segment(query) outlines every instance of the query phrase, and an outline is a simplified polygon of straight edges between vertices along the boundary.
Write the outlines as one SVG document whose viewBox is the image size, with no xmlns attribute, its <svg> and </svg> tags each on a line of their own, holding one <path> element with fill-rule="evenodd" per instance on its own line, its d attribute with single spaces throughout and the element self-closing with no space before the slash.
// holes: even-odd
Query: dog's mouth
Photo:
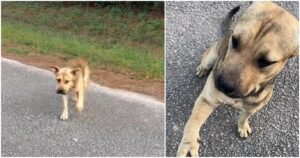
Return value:
<svg viewBox="0 0 300 158">
<path fill-rule="evenodd" d="M 231 98 L 237 99 L 241 98 L 245 98 L 252 95 L 256 94 L 256 89 L 254 89 L 246 93 L 242 93 L 240 90 L 236 89 L 234 91 L 230 91 L 227 89 L 225 88 L 224 90 L 224 87 L 220 87 L 216 82 L 215 85 L 216 89 L 223 93 L 225 95 Z"/>
<path fill-rule="evenodd" d="M 218 89 L 220 91 L 225 95 L 231 98 L 237 99 L 240 98 L 244 98 L 248 95 L 243 95 L 239 93 L 233 93 L 235 92 L 230 93 L 227 93 L 223 91 Z"/>
</svg>

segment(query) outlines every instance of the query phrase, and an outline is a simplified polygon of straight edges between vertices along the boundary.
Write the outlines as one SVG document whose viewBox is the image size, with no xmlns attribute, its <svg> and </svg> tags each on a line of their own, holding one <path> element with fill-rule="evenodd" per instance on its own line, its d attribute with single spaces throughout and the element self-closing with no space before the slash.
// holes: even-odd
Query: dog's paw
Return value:
<svg viewBox="0 0 300 158">
<path fill-rule="evenodd" d="M 198 153 L 200 140 L 198 139 L 191 141 L 187 139 L 183 139 L 180 144 L 178 149 L 177 154 L 176 156 L 179 157 L 185 157 L 189 156 L 194 157 L 199 157 L 199 154 Z"/>
<path fill-rule="evenodd" d="M 200 78 L 204 77 L 208 75 L 210 71 L 210 68 L 208 68 L 204 66 L 202 65 L 204 64 L 199 64 L 196 70 L 196 75 Z"/>
<path fill-rule="evenodd" d="M 249 123 L 245 123 L 244 125 L 240 125 L 239 123 L 238 128 L 238 132 L 240 133 L 240 137 L 243 138 L 247 138 L 249 134 L 251 134 L 252 131 L 250 127 Z"/>
<path fill-rule="evenodd" d="M 68 118 L 68 113 L 62 113 L 62 115 L 60 117 L 61 120 L 67 120 Z"/>
<path fill-rule="evenodd" d="M 81 112 L 84 111 L 84 107 L 82 106 L 76 106 L 76 110 L 77 112 Z"/>
</svg>

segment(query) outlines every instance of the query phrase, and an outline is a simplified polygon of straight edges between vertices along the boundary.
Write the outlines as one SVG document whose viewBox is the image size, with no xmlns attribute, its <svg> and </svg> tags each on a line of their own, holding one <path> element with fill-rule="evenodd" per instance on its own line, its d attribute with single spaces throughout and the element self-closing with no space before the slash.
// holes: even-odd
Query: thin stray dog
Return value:
<svg viewBox="0 0 300 158">
<path fill-rule="evenodd" d="M 78 58 L 80 59 L 74 59 L 67 62 L 66 66 L 61 68 L 57 66 L 52 66 L 50 67 L 56 76 L 57 84 L 56 89 L 56 93 L 58 94 L 62 94 L 63 102 L 63 111 L 60 117 L 61 120 L 67 120 L 68 118 L 68 95 L 69 91 L 73 91 L 75 94 L 72 100 L 76 102 L 76 109 L 79 113 L 80 112 L 84 110 L 84 101 L 85 95 L 89 82 L 90 74 L 90 70 L 88 66 L 88 61 L 84 59 Z"/>
<path fill-rule="evenodd" d="M 247 138 L 251 131 L 248 118 L 268 103 L 273 93 L 273 83 L 276 75 L 282 70 L 289 59 L 298 55 L 299 49 L 299 28 L 299 23 L 297 19 L 284 9 L 271 2 L 253 2 L 245 11 L 241 16 L 233 30 L 226 36 L 215 43 L 209 48 L 204 53 L 200 64 L 197 68 L 197 76 L 203 77 L 209 74 L 207 81 L 201 93 L 195 102 L 191 115 L 185 126 L 183 136 L 177 152 L 177 156 L 186 156 L 189 154 L 194 157 L 198 157 L 198 153 L 200 140 L 199 134 L 200 128 L 214 110 L 218 105 L 226 104 L 241 110 L 240 116 L 238 120 L 238 131 L 241 138 Z M 239 9 L 238 6 L 228 13 L 226 20 L 230 19 Z"/>
</svg>

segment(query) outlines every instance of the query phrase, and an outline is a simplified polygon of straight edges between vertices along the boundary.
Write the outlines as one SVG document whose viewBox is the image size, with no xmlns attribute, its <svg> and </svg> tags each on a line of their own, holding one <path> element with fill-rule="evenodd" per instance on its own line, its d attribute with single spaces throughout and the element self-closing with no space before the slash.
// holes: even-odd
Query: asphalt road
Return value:
<svg viewBox="0 0 300 158">
<path fill-rule="evenodd" d="M 166 2 L 166 26 L 167 30 L 166 35 L 166 77 L 167 81 L 166 90 L 167 104 L 166 117 L 167 121 L 166 126 L 167 143 L 166 152 L 166 156 L 175 156 L 179 144 L 181 139 L 184 126 L 190 115 L 194 102 L 201 91 L 206 80 L 197 78 L 195 74 L 195 70 L 200 61 L 199 55 L 213 42 L 220 38 L 221 35 L 220 24 L 223 18 L 231 9 L 242 2 Z M 276 79 L 276 84 L 274 94 L 271 102 L 260 111 L 250 118 L 250 125 L 253 131 L 249 138 L 245 140 L 240 138 L 237 131 L 238 110 L 224 106 L 217 109 L 209 118 L 200 131 L 201 139 L 200 156 L 292 156 L 299 157 L 299 124 L 298 120 L 299 116 L 299 86 L 298 81 L 299 79 L 298 58 L 293 58 L 286 66 Z M 288 10 L 298 18 L 298 2 L 280 2 L 279 4 Z M 242 10 L 247 6 L 243 3 Z"/>
<path fill-rule="evenodd" d="M 61 113 L 61 97 L 55 93 L 55 78 L 52 72 L 28 66 L 9 60 L 1 59 L 2 71 L 2 87 L 1 91 L 2 109 L 1 119 L 2 123 L 1 144 L 1 156 L 107 156 L 164 156 L 164 105 L 147 97 L 127 92 L 114 90 L 94 84 L 90 85 L 87 96 L 86 109 L 83 113 L 77 114 L 73 106 L 69 106 L 69 120 L 65 121 L 58 120 Z"/>
</svg>

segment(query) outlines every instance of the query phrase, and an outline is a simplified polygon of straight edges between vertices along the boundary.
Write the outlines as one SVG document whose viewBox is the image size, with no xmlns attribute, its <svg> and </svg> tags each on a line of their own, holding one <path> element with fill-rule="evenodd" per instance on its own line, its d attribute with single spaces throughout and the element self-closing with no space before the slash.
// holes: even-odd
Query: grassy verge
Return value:
<svg viewBox="0 0 300 158">
<path fill-rule="evenodd" d="M 149 11 L 124 8 L 117 6 L 110 6 L 95 8 L 84 7 L 76 5 L 69 7 L 62 6 L 56 2 L 51 3 L 25 2 L 4 2 L 2 8 L 2 46 L 5 47 L 12 43 L 15 45 L 25 45 L 35 52 L 42 54 L 61 55 L 67 58 L 86 56 L 93 65 L 98 66 L 118 72 L 127 72 L 140 79 L 147 78 L 163 78 L 163 17 L 150 15 Z M 27 55 L 31 50 L 21 50 L 18 48 L 10 48 L 11 52 Z"/>
<path fill-rule="evenodd" d="M 84 56 L 88 58 L 91 63 L 95 65 L 99 65 L 114 70 L 122 70 L 124 71 L 131 70 L 135 72 L 143 77 L 160 77 L 163 75 L 161 69 L 163 66 L 163 61 L 156 58 L 147 53 L 143 53 L 116 45 L 110 48 L 104 48 L 95 44 L 86 41 L 86 40 L 62 33 L 58 33 L 51 30 L 45 29 L 37 28 L 23 24 L 17 23 L 12 23 L 2 22 L 2 41 L 4 46 L 11 42 L 15 44 L 27 45 L 38 51 L 39 53 L 46 54 L 65 54 L 67 58 Z M 22 50 L 15 50 L 15 53 L 22 54 Z M 27 52 L 26 50 L 24 54 Z"/>
</svg>

